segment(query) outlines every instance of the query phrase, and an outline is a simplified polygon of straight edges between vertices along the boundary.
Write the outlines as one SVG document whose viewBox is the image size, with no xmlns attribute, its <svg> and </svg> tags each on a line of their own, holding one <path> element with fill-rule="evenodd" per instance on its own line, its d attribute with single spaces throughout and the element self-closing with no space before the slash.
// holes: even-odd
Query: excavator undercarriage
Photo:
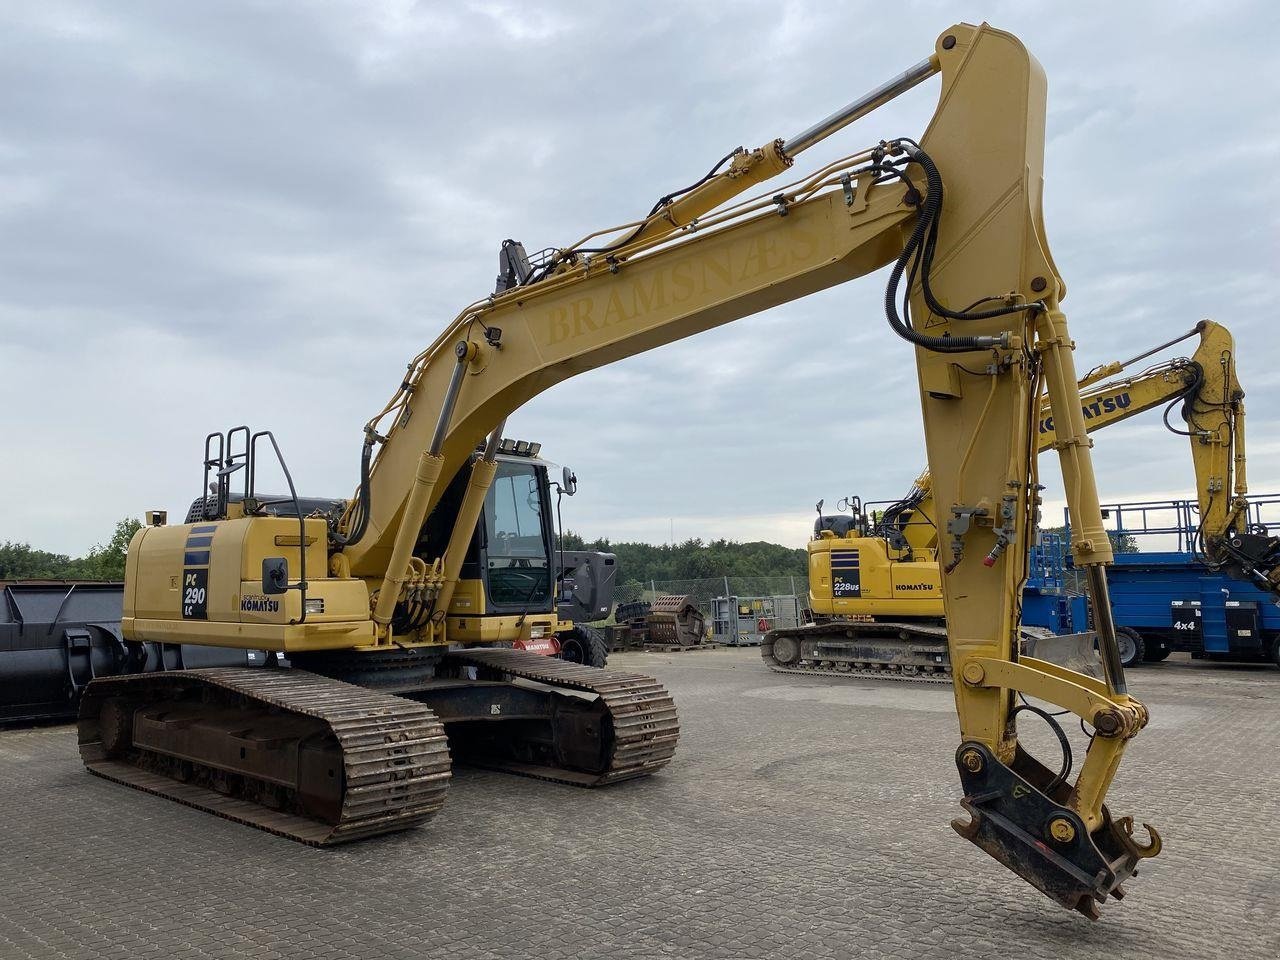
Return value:
<svg viewBox="0 0 1280 960">
<path fill-rule="evenodd" d="M 79 725 L 80 752 L 89 771 L 106 778 L 313 845 L 335 844 L 412 827 L 431 818 L 443 805 L 454 761 L 585 787 L 601 786 L 651 774 L 671 760 L 680 733 L 674 702 L 658 682 L 640 674 L 586 667 L 512 649 L 475 648 L 440 656 L 405 654 L 374 656 L 344 653 L 299 658 L 307 668 L 211 669 L 112 678 L 93 684 L 82 701 Z"/>
<path fill-rule="evenodd" d="M 774 672 L 819 675 L 837 674 L 845 676 L 950 683 L 952 676 L 945 624 L 904 621 L 849 620 L 825 621 L 769 631 L 761 642 L 761 654 L 764 661 Z"/>
</svg>

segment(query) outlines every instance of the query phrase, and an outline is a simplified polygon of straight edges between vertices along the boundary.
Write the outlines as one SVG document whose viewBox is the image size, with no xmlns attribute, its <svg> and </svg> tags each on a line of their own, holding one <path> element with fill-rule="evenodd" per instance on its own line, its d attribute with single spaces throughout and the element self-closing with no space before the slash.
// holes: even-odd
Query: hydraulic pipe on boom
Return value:
<svg viewBox="0 0 1280 960">
<path fill-rule="evenodd" d="M 695 186 L 663 197 L 644 218 L 552 252 L 527 269 L 518 243 L 504 244 L 499 292 L 471 303 L 412 363 L 390 401 L 366 426 L 360 485 L 352 499 L 296 525 L 262 513 L 142 530 L 130 546 L 123 627 L 127 639 L 246 647 L 287 653 L 293 668 L 267 681 L 219 670 L 94 680 L 82 700 L 81 752 L 93 772 L 313 843 L 340 842 L 421 823 L 439 807 L 448 773 L 441 724 L 450 748 L 506 770 L 594 787 L 649 774 L 669 762 L 679 731 L 670 697 L 651 678 L 547 661 L 503 646 L 530 639 L 535 603 L 539 630 L 554 629 L 546 475 L 510 456 L 494 470 L 494 445 L 506 417 L 530 398 L 571 376 L 891 266 L 885 319 L 914 349 L 933 487 L 956 550 L 942 581 L 961 738 L 956 758 L 970 820 L 955 829 L 1053 899 L 1090 917 L 1160 845 L 1135 841 L 1130 819 L 1113 819 L 1103 801 L 1127 744 L 1147 723 L 1146 707 L 1127 696 L 1119 668 L 1102 681 L 1018 654 L 1018 591 L 1036 508 L 1034 424 L 1044 390 L 1058 431 L 1066 494 L 1079 528 L 1076 562 L 1088 568 L 1096 605 L 1106 606 L 1105 564 L 1109 559 L 1061 299 L 1066 289 L 1049 252 L 1041 211 L 1046 85 L 1042 69 L 1014 36 L 983 25 L 956 24 L 940 36 L 929 59 L 794 138 L 731 154 Z M 735 198 L 792 165 L 797 153 L 935 73 L 942 80 L 938 108 L 921 137 L 888 138 L 757 197 Z M 1026 753 L 1017 738 L 1018 695 L 1059 704 L 1097 732 L 1073 784 L 1069 758 L 1057 775 Z M 259 599 L 255 570 L 284 574 L 302 550 L 330 576 L 308 578 L 305 624 L 297 591 Z M 498 482 L 517 522 L 492 539 L 474 508 Z M 178 582 L 206 599 L 182 607 Z"/>
</svg>

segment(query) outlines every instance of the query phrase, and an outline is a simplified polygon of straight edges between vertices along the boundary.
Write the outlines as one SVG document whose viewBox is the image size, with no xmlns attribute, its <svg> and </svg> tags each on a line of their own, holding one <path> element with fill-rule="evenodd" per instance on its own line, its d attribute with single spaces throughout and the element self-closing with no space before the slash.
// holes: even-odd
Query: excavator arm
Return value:
<svg viewBox="0 0 1280 960">
<path fill-rule="evenodd" d="M 1102 802 L 1128 741 L 1147 723 L 1147 710 L 1127 693 L 1110 621 L 1098 623 L 1107 676 L 1100 681 L 1015 654 L 1022 564 L 1034 525 L 1036 432 L 1042 394 L 1047 394 L 1068 500 L 1079 530 L 1072 547 L 1099 609 L 1108 610 L 1104 569 L 1112 555 L 1099 507 L 1066 319 L 1058 305 L 1066 289 L 1049 253 L 1041 212 L 1046 83 L 1041 69 L 1016 38 L 988 27 L 960 24 L 944 32 L 930 58 L 796 137 L 735 153 L 691 191 L 661 200 L 646 218 L 529 261 L 514 252 L 506 260 L 508 289 L 468 306 L 410 366 L 401 387 L 366 430 L 366 468 L 337 535 L 330 573 L 370 584 L 376 645 L 447 642 L 445 615 L 483 496 L 494 474 L 493 452 L 506 415 L 563 379 L 892 265 L 885 304 L 891 328 L 914 347 L 933 488 L 958 551 L 943 580 L 962 740 L 957 759 L 972 820 L 956 829 L 1058 902 L 1090 914 L 1154 849 L 1134 842 L 1128 820 L 1114 821 Z M 786 170 L 801 151 L 934 74 L 941 74 L 940 106 L 920 140 L 890 138 L 754 199 L 737 200 L 746 190 Z M 1048 772 L 1018 745 L 1015 702 L 1024 693 L 1070 709 L 1096 731 L 1076 782 Z M 448 480 L 486 439 L 442 558 L 414 564 L 413 545 Z M 395 608 L 409 597 L 428 598 L 414 635 L 391 636 Z"/>
</svg>

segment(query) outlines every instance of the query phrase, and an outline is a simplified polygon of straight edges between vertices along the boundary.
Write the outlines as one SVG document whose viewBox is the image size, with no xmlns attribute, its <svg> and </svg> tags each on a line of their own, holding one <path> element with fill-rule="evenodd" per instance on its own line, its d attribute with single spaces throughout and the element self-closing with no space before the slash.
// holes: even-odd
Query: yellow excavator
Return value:
<svg viewBox="0 0 1280 960">
<path fill-rule="evenodd" d="M 1113 558 L 1100 510 L 1062 298 L 1066 288 L 1049 252 L 1041 211 L 1046 85 L 1043 71 L 1016 37 L 989 27 L 957 24 L 915 66 L 794 136 L 731 152 L 695 185 L 662 197 L 642 219 L 530 257 L 513 240 L 502 244 L 498 291 L 470 303 L 409 365 L 388 403 L 366 424 L 356 492 L 332 504 L 301 499 L 286 468 L 284 504 L 257 492 L 259 459 L 285 464 L 271 432 L 242 430 L 215 455 L 215 506 L 196 522 L 167 526 L 157 514 L 129 545 L 122 630 L 128 640 L 266 649 L 288 667 L 192 670 L 95 680 L 82 698 L 78 740 L 85 764 L 98 775 L 309 843 L 328 844 L 402 829 L 430 819 L 444 801 L 452 759 L 593 787 L 653 773 L 671 760 L 679 732 L 673 701 L 657 681 L 639 674 L 559 662 L 511 646 L 555 628 L 547 479 L 503 439 L 504 420 L 527 400 L 566 378 L 890 266 L 884 311 L 891 330 L 911 347 L 917 368 L 934 498 L 953 516 L 955 554 L 942 579 L 961 738 L 956 757 L 969 819 L 954 825 L 960 833 L 1060 904 L 1091 916 L 1161 844 L 1137 838 L 1131 818 L 1114 818 L 1103 801 L 1127 745 L 1148 722 L 1148 709 L 1128 694 L 1111 621 L 1099 617 L 1102 679 L 1018 655 L 1018 593 L 1037 508 L 1036 423 L 1046 391 L 1075 529 L 1072 548 L 1099 610 L 1108 611 L 1105 565 Z M 920 138 L 892 136 L 756 193 L 814 145 L 922 82 L 941 75 L 938 109 Z M 1073 782 L 1068 761 L 1055 773 L 1020 747 L 1017 722 L 1024 694 L 1077 714 L 1095 733 Z"/>
<path fill-rule="evenodd" d="M 940 561 L 953 563 L 963 554 L 964 540 L 955 536 L 951 522 L 940 522 L 927 469 L 904 498 L 878 511 L 867 510 L 856 496 L 842 502 L 849 514 L 818 516 L 809 548 L 811 624 L 772 630 L 761 641 L 762 658 L 776 672 L 947 681 L 951 673 L 945 630 Z M 1095 367 L 1079 381 L 1082 417 L 1091 433 L 1165 404 L 1165 426 L 1189 439 L 1201 519 L 1200 534 L 1206 556 L 1280 596 L 1280 539 L 1250 531 L 1247 508 L 1244 393 L 1236 371 L 1234 339 L 1224 326 L 1205 319 L 1184 335 L 1128 359 Z M 1108 380 L 1160 352 L 1198 336 L 1198 346 L 1192 355 L 1155 364 L 1129 376 Z M 1053 416 L 1046 401 L 1036 422 L 1037 451 L 1053 450 L 1059 442 Z M 939 552 L 943 528 L 950 534 L 949 551 Z M 1169 422 L 1174 407 L 1180 407 L 1182 427 Z M 1129 643 L 1130 655 L 1121 660 L 1128 667 L 1137 647 Z"/>
</svg>

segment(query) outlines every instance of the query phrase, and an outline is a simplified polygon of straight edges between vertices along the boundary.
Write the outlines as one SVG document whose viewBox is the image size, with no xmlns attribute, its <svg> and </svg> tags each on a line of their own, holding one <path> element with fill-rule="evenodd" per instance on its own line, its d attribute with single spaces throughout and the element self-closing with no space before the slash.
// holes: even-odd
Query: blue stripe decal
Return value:
<svg viewBox="0 0 1280 960">
<path fill-rule="evenodd" d="M 190 533 L 195 534 L 214 533 L 217 529 L 216 525 L 202 525 L 200 526 L 193 526 Z"/>
<path fill-rule="evenodd" d="M 205 536 L 189 536 L 186 542 L 186 548 L 208 547 L 211 546 L 213 537 L 210 534 Z"/>
<path fill-rule="evenodd" d="M 209 564 L 210 550 L 187 552 L 184 555 L 184 566 L 206 566 Z"/>
</svg>

